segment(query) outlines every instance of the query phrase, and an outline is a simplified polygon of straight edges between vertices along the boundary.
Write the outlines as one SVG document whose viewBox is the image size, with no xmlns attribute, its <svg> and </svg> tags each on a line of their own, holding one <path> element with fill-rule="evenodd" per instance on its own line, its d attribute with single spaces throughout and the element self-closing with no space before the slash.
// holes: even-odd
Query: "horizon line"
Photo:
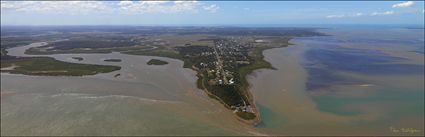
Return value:
<svg viewBox="0 0 425 137">
<path fill-rule="evenodd" d="M 166 26 L 176 26 L 176 27 L 180 26 L 184 27 L 197 26 L 195 27 L 202 26 L 221 26 L 219 27 L 226 26 L 289 26 L 296 25 L 294 26 L 321 25 L 337 25 L 335 26 L 341 25 L 360 26 L 370 25 L 379 26 L 385 26 L 404 25 L 410 25 L 408 26 L 415 25 L 420 25 L 424 26 L 425 24 L 371 24 L 373 23 L 357 24 L 342 23 L 338 24 L 0 24 L 0 26 L 49 26 L 153 26 L 151 27 L 159 26 L 157 27 Z"/>
</svg>

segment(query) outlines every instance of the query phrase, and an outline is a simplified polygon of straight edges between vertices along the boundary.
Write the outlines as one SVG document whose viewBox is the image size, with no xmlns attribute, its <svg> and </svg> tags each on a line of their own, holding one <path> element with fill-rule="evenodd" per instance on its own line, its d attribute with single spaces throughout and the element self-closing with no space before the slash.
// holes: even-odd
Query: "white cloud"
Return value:
<svg viewBox="0 0 425 137">
<path fill-rule="evenodd" d="M 365 14 L 360 12 L 352 14 L 346 14 L 330 15 L 326 16 L 326 18 L 338 18 L 353 17 L 369 16 L 377 16 L 392 15 L 396 13 L 393 11 L 386 11 L 384 12 L 373 12 L 369 14 Z"/>
<path fill-rule="evenodd" d="M 170 11 L 175 12 L 190 11 L 192 11 L 196 9 L 199 4 L 197 1 L 174 1 L 174 5 L 170 8 Z"/>
<path fill-rule="evenodd" d="M 11 10 L 19 8 L 18 7 L 18 5 L 16 5 L 13 3 L 9 1 L 1 1 L 1 8 L 2 12 L 4 10 Z"/>
<path fill-rule="evenodd" d="M 214 3 L 213 5 L 205 6 L 203 8 L 204 10 L 214 13 L 219 9 L 221 8 L 216 5 Z"/>
<path fill-rule="evenodd" d="M 369 15 L 372 16 L 376 16 L 387 15 L 391 15 L 395 13 L 392 11 L 386 11 L 384 12 L 374 12 Z"/>
<path fill-rule="evenodd" d="M 405 2 L 404 2 L 392 5 L 392 8 L 404 8 L 412 6 L 416 3 L 412 1 L 407 1 Z"/>
<path fill-rule="evenodd" d="M 30 12 L 44 13 L 67 14 L 71 14 L 101 12 L 115 11 L 121 13 L 129 13 L 131 14 L 136 13 L 140 14 L 147 13 L 169 13 L 192 12 L 196 12 L 200 10 L 210 12 L 216 12 L 219 8 L 219 6 L 214 4 L 212 5 L 205 5 L 197 1 L 121 1 L 117 3 L 113 2 L 103 1 L 1 1 L 1 11 L 7 11 Z"/>
<path fill-rule="evenodd" d="M 154 13 L 158 12 L 163 13 L 167 13 L 179 11 L 182 11 L 181 5 L 185 5 L 187 9 L 187 6 L 192 6 L 194 5 L 183 4 L 180 2 L 174 1 L 176 2 L 166 1 L 139 1 L 135 2 L 129 1 L 122 1 L 118 3 L 119 8 L 123 11 L 125 12 L 136 13 Z"/>
<path fill-rule="evenodd" d="M 358 12 L 357 13 L 351 14 L 345 14 L 333 15 L 329 15 L 325 17 L 327 18 L 338 18 L 351 17 L 355 17 L 364 16 L 364 13 Z"/>
<path fill-rule="evenodd" d="M 347 16 L 344 15 L 330 15 L 326 16 L 326 18 L 342 18 Z"/>
<path fill-rule="evenodd" d="M 124 7 L 132 5 L 134 3 L 131 1 L 121 1 L 117 4 L 120 6 Z"/>
<path fill-rule="evenodd" d="M 4 11 L 10 11 L 8 10 L 27 12 L 53 13 L 66 13 L 71 14 L 75 13 L 94 12 L 102 12 L 111 10 L 112 8 L 108 5 L 103 2 L 97 1 L 2 1 L 1 4 L 1 10 Z"/>
<path fill-rule="evenodd" d="M 362 13 L 356 13 L 352 16 L 357 17 L 365 15 Z"/>
<path fill-rule="evenodd" d="M 128 1 L 121 1 L 118 5 L 120 10 L 126 13 L 141 13 L 139 14 L 148 13 L 170 13 L 191 12 L 195 12 L 199 10 L 204 10 L 210 12 L 216 12 L 219 8 L 216 4 L 200 7 L 204 4 L 202 4 L 197 1 L 140 1 L 136 2 Z"/>
</svg>

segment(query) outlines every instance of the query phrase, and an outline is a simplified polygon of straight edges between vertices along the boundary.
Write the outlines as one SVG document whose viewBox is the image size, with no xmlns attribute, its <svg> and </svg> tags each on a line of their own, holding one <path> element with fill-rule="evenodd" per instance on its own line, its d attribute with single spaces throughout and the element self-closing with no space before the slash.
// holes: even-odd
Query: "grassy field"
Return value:
<svg viewBox="0 0 425 137">
<path fill-rule="evenodd" d="M 152 59 L 148 61 L 147 64 L 150 65 L 163 65 L 168 64 L 168 62 L 156 59 Z"/>
<path fill-rule="evenodd" d="M 118 66 L 96 65 L 71 63 L 69 63 L 56 60 L 54 58 L 44 57 L 33 57 L 31 58 L 19 58 L 13 59 L 1 60 L 1 68 L 14 67 L 14 69 L 6 70 L 2 70 L 2 72 L 7 72 L 17 74 L 33 75 L 56 76 L 75 76 L 92 75 L 100 73 L 105 73 L 114 71 L 122 69 Z"/>
</svg>

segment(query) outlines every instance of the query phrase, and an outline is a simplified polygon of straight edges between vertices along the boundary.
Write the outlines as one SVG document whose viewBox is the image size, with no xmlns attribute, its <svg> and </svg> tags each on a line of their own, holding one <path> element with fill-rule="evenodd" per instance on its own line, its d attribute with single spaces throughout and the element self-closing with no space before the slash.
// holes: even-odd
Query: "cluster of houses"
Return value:
<svg viewBox="0 0 425 137">
<path fill-rule="evenodd" d="M 252 45 L 246 44 L 242 44 L 235 40 L 216 40 L 214 46 L 207 49 L 197 50 L 202 52 L 198 52 L 191 57 L 195 58 L 199 58 L 197 59 L 201 61 L 194 65 L 198 67 L 206 72 L 208 78 L 208 85 L 236 85 L 239 77 L 238 73 L 236 72 L 240 66 L 246 65 L 250 64 L 250 59 L 249 61 L 248 53 Z M 244 100 L 243 103 L 231 107 L 237 112 L 249 112 L 253 113 L 253 110 L 251 106 L 246 104 Z"/>
<path fill-rule="evenodd" d="M 232 108 L 234 110 L 234 114 L 235 113 L 239 111 L 243 112 L 247 112 L 254 113 L 254 112 L 253 108 L 249 105 L 240 105 L 236 106 L 231 106 L 231 110 Z"/>
<path fill-rule="evenodd" d="M 235 71 L 237 69 L 229 69 L 232 68 L 237 68 L 238 65 L 241 65 L 250 64 L 249 60 L 248 62 L 247 51 L 246 47 L 245 47 L 238 43 L 234 41 L 224 40 L 220 40 L 215 42 L 214 51 L 211 53 L 202 53 L 205 55 L 209 55 L 214 54 L 216 60 L 214 63 L 214 67 L 213 71 L 215 75 L 215 79 L 213 79 L 214 83 L 222 85 L 231 85 L 235 84 L 236 78 L 235 74 L 238 74 L 236 73 L 231 71 L 231 70 Z M 202 63 L 203 66 L 206 63 Z"/>
</svg>

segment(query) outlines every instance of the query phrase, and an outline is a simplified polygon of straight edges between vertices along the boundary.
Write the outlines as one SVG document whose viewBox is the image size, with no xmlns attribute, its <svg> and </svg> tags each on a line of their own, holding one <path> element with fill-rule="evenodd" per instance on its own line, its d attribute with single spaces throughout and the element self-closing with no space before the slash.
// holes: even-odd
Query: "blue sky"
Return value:
<svg viewBox="0 0 425 137">
<path fill-rule="evenodd" d="M 1 1 L 1 24 L 4 25 L 236 25 L 240 24 L 244 25 L 265 24 L 424 24 L 424 1 L 376 1 L 368 2 L 362 1 L 319 1 L 315 2 L 307 1 L 238 1 L 131 1 L 66 1 L 59 2 L 51 1 L 28 1 L 24 2 L 10 1 Z"/>
</svg>

